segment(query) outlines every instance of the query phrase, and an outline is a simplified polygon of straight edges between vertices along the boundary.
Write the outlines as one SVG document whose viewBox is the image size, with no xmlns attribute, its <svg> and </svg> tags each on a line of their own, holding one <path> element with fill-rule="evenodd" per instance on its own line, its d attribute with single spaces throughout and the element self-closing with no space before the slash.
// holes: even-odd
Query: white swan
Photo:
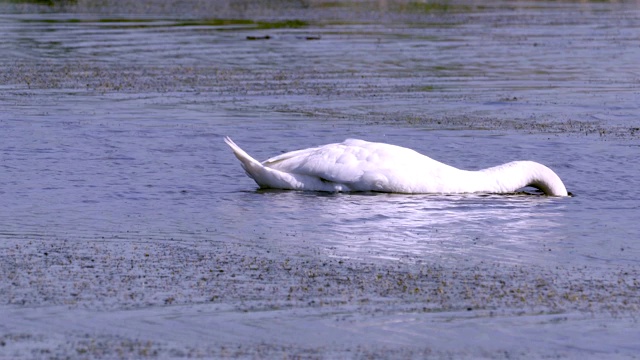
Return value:
<svg viewBox="0 0 640 360">
<path fill-rule="evenodd" d="M 224 141 L 229 145 L 247 173 L 262 188 L 337 192 L 360 191 L 370 191 L 400 193 L 510 193 L 527 186 L 538 188 L 547 195 L 556 196 L 568 196 L 567 191 L 561 179 L 548 167 L 533 161 L 516 161 L 477 171 L 461 170 L 437 161 L 408 148 L 388 144 L 349 139 L 343 142 L 289 152 L 269 159 L 261 163 L 250 156 L 227 136 Z"/>
</svg>

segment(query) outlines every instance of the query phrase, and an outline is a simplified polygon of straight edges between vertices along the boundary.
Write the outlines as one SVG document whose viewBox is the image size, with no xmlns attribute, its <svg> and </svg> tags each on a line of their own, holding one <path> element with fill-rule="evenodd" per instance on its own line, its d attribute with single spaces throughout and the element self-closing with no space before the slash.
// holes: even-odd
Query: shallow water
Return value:
<svg viewBox="0 0 640 360">
<path fill-rule="evenodd" d="M 421 357 L 595 356 L 599 354 L 637 355 L 638 278 L 640 262 L 638 127 L 638 66 L 640 54 L 640 12 L 635 4 L 534 3 L 527 7 L 492 2 L 487 8 L 435 13 L 396 9 L 373 22 L 351 7 L 351 21 L 323 19 L 325 8 L 294 13 L 304 21 L 187 20 L 165 16 L 116 20 L 112 17 L 74 13 L 20 14 L 8 12 L 0 17 L 1 108 L 0 227 L 3 278 L 0 282 L 1 340 L 0 356 L 80 355 L 105 356 L 115 348 L 135 356 L 207 356 L 256 357 L 292 354 L 306 357 L 383 355 Z M 227 134 L 255 158 L 264 159 L 281 152 L 355 137 L 407 146 L 453 166 L 475 170 L 522 158 L 540 161 L 555 170 L 575 197 L 549 198 L 538 194 L 470 195 L 326 194 L 257 190 L 221 139 Z M 63 323 L 61 335 L 49 335 Z M 488 337 L 499 330 L 504 337 Z"/>
</svg>

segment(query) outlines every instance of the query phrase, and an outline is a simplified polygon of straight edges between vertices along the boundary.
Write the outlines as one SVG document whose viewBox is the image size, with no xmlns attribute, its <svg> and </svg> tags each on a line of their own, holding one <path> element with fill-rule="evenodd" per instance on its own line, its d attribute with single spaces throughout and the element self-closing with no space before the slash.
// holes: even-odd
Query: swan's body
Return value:
<svg viewBox="0 0 640 360">
<path fill-rule="evenodd" d="M 516 161 L 477 171 L 461 170 L 437 161 L 410 149 L 388 144 L 349 139 L 343 142 L 289 152 L 269 159 L 261 163 L 251 157 L 226 136 L 225 142 L 229 145 L 247 173 L 262 188 L 337 192 L 360 191 L 370 191 L 400 193 L 510 193 L 527 186 L 538 188 L 547 195 L 558 196 L 568 196 L 567 191 L 562 181 L 552 170 L 541 164 L 531 161 Z"/>
</svg>

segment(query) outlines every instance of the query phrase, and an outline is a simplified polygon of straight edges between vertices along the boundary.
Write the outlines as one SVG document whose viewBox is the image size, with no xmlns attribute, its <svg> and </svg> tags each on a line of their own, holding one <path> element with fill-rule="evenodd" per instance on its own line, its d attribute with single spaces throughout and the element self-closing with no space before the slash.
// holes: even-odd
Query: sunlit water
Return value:
<svg viewBox="0 0 640 360">
<path fill-rule="evenodd" d="M 75 15 L 0 15 L 0 64 L 12 68 L 4 76 L 0 97 L 0 249 L 6 250 L 26 240 L 89 242 L 106 239 L 124 244 L 169 241 L 197 244 L 208 242 L 213 253 L 222 242 L 246 243 L 291 254 L 380 262 L 427 263 L 461 267 L 490 263 L 549 269 L 579 267 L 605 272 L 640 266 L 640 187 L 637 137 L 618 136 L 639 126 L 638 75 L 640 52 L 639 11 L 610 4 L 566 4 L 555 9 L 496 10 L 470 15 L 463 24 L 454 15 L 449 23 L 329 24 L 270 29 L 233 23 L 210 24 L 148 19 L 120 22 Z M 526 158 L 544 163 L 556 171 L 575 197 L 553 198 L 535 195 L 465 195 L 331 194 L 257 190 L 221 139 L 226 134 L 259 160 L 282 152 L 356 137 L 407 146 L 457 168 L 478 169 Z M 558 126 L 551 132 L 527 125 L 527 121 Z M 66 65 L 70 74 L 43 76 L 37 72 L 59 70 Z M 269 41 L 247 41 L 246 36 L 270 34 Z M 412 320 L 399 317 L 387 319 L 412 327 Z M 475 325 L 450 330 L 463 335 Z M 566 16 L 577 8 L 581 13 L 570 22 Z M 220 71 L 198 73 L 199 65 Z M 178 81 L 170 76 L 178 68 Z M 529 332 L 540 328 L 530 323 Z"/>
<path fill-rule="evenodd" d="M 314 246 L 329 249 L 332 256 L 398 258 L 404 256 L 422 260 L 436 258 L 440 261 L 521 261 L 534 263 L 552 261 L 594 262 L 599 265 L 638 260 L 636 215 L 638 211 L 636 145 L 627 141 L 604 142 L 598 139 L 489 132 L 448 131 L 427 131 L 411 127 L 332 125 L 331 133 L 322 130 L 322 123 L 279 115 L 269 124 L 256 125 L 254 118 L 232 119 L 239 129 L 235 140 L 259 159 L 303 146 L 338 141 L 343 137 L 359 137 L 409 146 L 453 166 L 469 169 L 483 168 L 518 159 L 536 159 L 557 171 L 575 197 L 563 199 L 520 195 L 495 196 L 469 195 L 317 194 L 300 192 L 258 191 L 255 183 L 247 177 L 221 138 L 233 128 L 220 133 L 216 119 L 196 113 L 174 120 L 135 116 L 131 119 L 102 119 L 68 118 L 56 120 L 54 116 L 3 120 L 3 231 L 9 237 L 31 234 L 88 240 L 108 234 L 144 233 L 152 237 L 185 237 L 181 233 L 214 228 L 217 235 L 252 239 L 257 231 L 265 242 L 298 241 L 282 235 L 293 234 Z M 248 135 L 253 129 L 261 135 L 258 143 Z"/>
</svg>

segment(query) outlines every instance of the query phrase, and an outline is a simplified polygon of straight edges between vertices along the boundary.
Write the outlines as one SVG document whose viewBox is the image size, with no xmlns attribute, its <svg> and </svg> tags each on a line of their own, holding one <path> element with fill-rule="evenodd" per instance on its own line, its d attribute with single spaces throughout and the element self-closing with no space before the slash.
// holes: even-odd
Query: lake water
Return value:
<svg viewBox="0 0 640 360">
<path fill-rule="evenodd" d="M 116 9 L 83 8 L 83 2 L 65 8 L 5 5 L 0 19 L 0 281 L 0 357 L 306 357 L 501 358 L 639 356 L 640 282 L 640 161 L 640 7 L 637 3 L 489 2 L 483 5 L 398 3 L 312 3 L 297 8 L 289 2 L 272 2 L 258 14 L 231 6 L 213 14 L 194 17 L 186 8 L 172 15 L 152 1 L 145 16 L 124 15 Z M 538 194 L 466 195 L 330 194 L 258 190 L 222 140 L 227 134 L 258 160 L 286 151 L 354 138 L 404 145 L 459 168 L 479 169 L 515 160 L 534 160 L 548 165 L 562 178 L 573 198 L 549 198 Z"/>
</svg>

